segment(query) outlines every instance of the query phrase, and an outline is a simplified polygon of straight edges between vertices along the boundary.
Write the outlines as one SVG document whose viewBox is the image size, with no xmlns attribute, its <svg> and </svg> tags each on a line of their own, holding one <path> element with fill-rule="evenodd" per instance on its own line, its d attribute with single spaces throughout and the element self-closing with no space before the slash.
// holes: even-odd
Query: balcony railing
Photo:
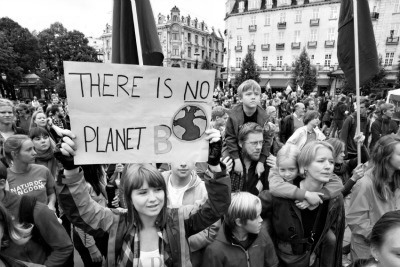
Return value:
<svg viewBox="0 0 400 267">
<path fill-rule="evenodd" d="M 294 49 L 300 49 L 301 43 L 299 42 L 292 42 L 291 44 L 291 48 Z"/>
<path fill-rule="evenodd" d="M 330 48 L 334 47 L 335 43 L 335 40 L 326 40 L 325 42 L 325 46 L 326 48 Z"/>
<path fill-rule="evenodd" d="M 249 45 L 248 48 L 248 50 L 253 51 L 255 51 L 256 47 L 256 45 Z"/>
<path fill-rule="evenodd" d="M 286 29 L 286 22 L 278 22 L 277 25 L 278 29 Z"/>
<path fill-rule="evenodd" d="M 316 48 L 317 46 L 317 41 L 309 41 L 307 45 L 308 48 Z"/>
<path fill-rule="evenodd" d="M 235 46 L 235 51 L 237 52 L 241 52 L 242 50 L 242 46 Z"/>
<path fill-rule="evenodd" d="M 310 19 L 310 26 L 319 26 L 319 18 L 315 19 Z"/>
<path fill-rule="evenodd" d="M 276 50 L 284 50 L 285 46 L 285 43 L 277 43 L 276 46 Z"/>
<path fill-rule="evenodd" d="M 379 13 L 377 12 L 372 12 L 371 15 L 371 19 L 374 20 L 378 20 L 379 18 Z"/>
<path fill-rule="evenodd" d="M 389 45 L 398 45 L 399 43 L 399 37 L 387 37 L 387 39 L 386 44 Z"/>
<path fill-rule="evenodd" d="M 256 32 L 257 30 L 257 25 L 249 25 L 249 32 Z"/>
<path fill-rule="evenodd" d="M 261 46 L 261 50 L 264 51 L 269 51 L 270 49 L 270 44 L 262 44 Z"/>
</svg>

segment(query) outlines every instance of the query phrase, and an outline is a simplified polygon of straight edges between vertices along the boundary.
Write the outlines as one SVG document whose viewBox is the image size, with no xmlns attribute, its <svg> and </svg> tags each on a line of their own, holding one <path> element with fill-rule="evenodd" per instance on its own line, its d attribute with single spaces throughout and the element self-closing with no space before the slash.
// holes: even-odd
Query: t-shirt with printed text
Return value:
<svg viewBox="0 0 400 267">
<path fill-rule="evenodd" d="M 34 164 L 30 164 L 27 172 L 23 173 L 17 173 L 13 172 L 9 167 L 7 170 L 7 180 L 9 184 L 9 188 L 10 192 L 20 195 L 28 194 L 31 196 L 35 196 L 39 202 L 47 204 L 48 200 L 48 196 L 54 193 L 55 182 L 53 177 L 48 168 L 41 165 Z"/>
</svg>

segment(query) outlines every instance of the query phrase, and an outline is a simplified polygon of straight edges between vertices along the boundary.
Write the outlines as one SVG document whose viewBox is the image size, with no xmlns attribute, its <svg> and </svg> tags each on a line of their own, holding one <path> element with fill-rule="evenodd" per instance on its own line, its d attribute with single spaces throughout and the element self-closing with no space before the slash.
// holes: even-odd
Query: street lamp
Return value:
<svg viewBox="0 0 400 267">
<path fill-rule="evenodd" d="M 195 52 L 194 55 L 196 60 L 195 65 L 195 69 L 198 69 L 198 59 L 200 55 L 199 52 Z"/>
</svg>

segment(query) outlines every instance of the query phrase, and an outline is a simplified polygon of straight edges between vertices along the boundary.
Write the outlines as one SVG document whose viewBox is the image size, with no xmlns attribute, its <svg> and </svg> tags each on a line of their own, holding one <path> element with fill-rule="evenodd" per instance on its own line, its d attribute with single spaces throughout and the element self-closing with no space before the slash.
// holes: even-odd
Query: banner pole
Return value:
<svg viewBox="0 0 400 267">
<path fill-rule="evenodd" d="M 356 117 L 357 122 L 356 135 L 360 135 L 360 125 L 361 121 L 360 116 L 360 90 L 359 63 L 359 52 L 358 31 L 358 14 L 357 7 L 358 9 L 357 1 L 359 0 L 353 0 L 353 7 L 354 29 L 354 37 L 355 59 L 355 68 L 356 96 L 356 107 L 357 119 Z M 357 142 L 357 154 L 358 164 L 361 164 L 361 146 L 360 142 Z"/>
<path fill-rule="evenodd" d="M 137 49 L 139 64 L 141 66 L 143 66 L 143 58 L 141 42 L 139 27 L 138 19 L 137 14 L 136 0 L 131 0 L 132 8 L 132 12 L 134 25 L 136 41 Z"/>
</svg>

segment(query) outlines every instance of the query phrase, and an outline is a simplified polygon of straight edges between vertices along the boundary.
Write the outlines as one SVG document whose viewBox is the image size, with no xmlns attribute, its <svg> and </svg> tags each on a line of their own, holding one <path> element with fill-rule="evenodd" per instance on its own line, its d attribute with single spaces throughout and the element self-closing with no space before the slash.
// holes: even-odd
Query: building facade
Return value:
<svg viewBox="0 0 400 267">
<path fill-rule="evenodd" d="M 340 9 L 340 0 L 226 0 L 226 19 L 225 44 L 228 49 L 225 64 L 227 68 L 223 75 L 226 81 L 230 82 L 239 70 L 243 59 L 248 51 L 252 51 L 257 64 L 261 71 L 261 87 L 265 86 L 268 81 L 272 88 L 278 90 L 285 88 L 290 83 L 292 66 L 304 46 L 310 58 L 311 63 L 316 70 L 318 89 L 322 91 L 332 91 L 336 88 L 341 87 L 343 72 L 339 69 L 337 55 L 338 22 Z M 389 80 L 393 78 L 391 72 L 396 69 L 399 55 L 398 40 L 400 24 L 400 12 L 388 7 L 392 0 L 369 0 L 370 7 L 378 50 L 378 54 L 387 67 Z M 394 30 L 389 37 L 389 29 Z M 400 0 L 394 0 L 399 4 Z"/>
<path fill-rule="evenodd" d="M 196 68 L 200 68 L 202 63 L 206 58 L 211 61 L 212 66 L 217 72 L 217 77 L 220 77 L 220 71 L 223 65 L 224 55 L 224 41 L 223 36 L 219 30 L 217 32 L 212 26 L 210 30 L 204 21 L 199 22 L 197 18 L 193 19 L 189 15 L 185 17 L 180 15 L 180 10 L 175 6 L 167 16 L 159 14 L 156 21 L 157 29 L 164 55 L 164 61 L 163 65 L 167 67 Z"/>
<path fill-rule="evenodd" d="M 112 47 L 112 27 L 111 25 L 107 23 L 102 35 L 100 37 L 101 42 L 102 40 L 102 45 L 101 52 L 103 56 L 102 57 L 104 63 L 111 63 Z"/>
</svg>

